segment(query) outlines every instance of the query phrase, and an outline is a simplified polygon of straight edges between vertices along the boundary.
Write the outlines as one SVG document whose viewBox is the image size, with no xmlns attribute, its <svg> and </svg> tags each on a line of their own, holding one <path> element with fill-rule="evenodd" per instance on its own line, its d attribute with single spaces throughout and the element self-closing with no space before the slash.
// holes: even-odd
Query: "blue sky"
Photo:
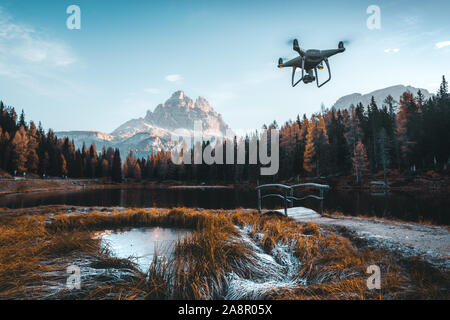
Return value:
<svg viewBox="0 0 450 320">
<path fill-rule="evenodd" d="M 450 2 L 446 0 L 414 1 L 410 0 L 274 1 L 253 0 L 227 1 L 175 1 L 113 0 L 65 1 L 0 0 L 0 99 L 20 110 L 25 109 L 27 118 L 42 122 L 45 128 L 60 130 L 95 130 L 110 132 L 129 119 L 145 116 L 146 111 L 165 101 L 175 90 L 183 89 L 189 97 L 205 96 L 233 129 L 259 128 L 275 119 L 280 123 L 304 113 L 308 115 L 319 110 L 322 102 L 329 107 L 342 95 L 358 92 L 365 93 L 391 85 L 402 84 L 425 88 L 434 92 L 438 88 L 441 76 L 450 70 L 450 23 L 448 17 Z M 290 69 L 276 69 L 277 58 L 296 56 L 286 41 L 295 37 L 299 39 L 301 48 L 334 49 L 340 40 L 351 40 L 345 53 L 331 58 L 333 80 L 319 90 L 313 84 L 290 87 Z M 66 7 L 74 4 L 81 7 L 81 30 L 69 30 L 66 26 Z M 377 4 L 381 10 L 381 30 L 370 30 L 366 27 L 367 7 Z"/>
</svg>

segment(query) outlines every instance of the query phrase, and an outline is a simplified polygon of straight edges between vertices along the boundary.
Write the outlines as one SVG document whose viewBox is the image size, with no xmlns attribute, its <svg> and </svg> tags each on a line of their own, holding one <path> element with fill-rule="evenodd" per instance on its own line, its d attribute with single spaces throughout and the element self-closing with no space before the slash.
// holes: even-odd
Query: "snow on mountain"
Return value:
<svg viewBox="0 0 450 320">
<path fill-rule="evenodd" d="M 109 134 L 97 131 L 65 131 L 63 132 L 56 132 L 56 134 L 59 138 L 64 137 L 69 137 L 69 139 L 74 141 L 75 145 L 80 149 L 85 141 L 86 147 L 88 147 L 92 144 L 95 144 L 97 148 L 101 148 L 104 146 L 108 147 L 112 145 L 115 138 L 114 136 Z"/>
<path fill-rule="evenodd" d="M 194 101 L 190 98 L 182 91 L 177 91 L 164 103 L 157 106 L 153 112 L 149 110 L 144 118 L 132 119 L 126 122 L 109 134 L 93 131 L 79 131 L 57 132 L 57 137 L 67 137 L 75 142 L 76 147 L 80 148 L 84 143 L 88 146 L 94 143 L 99 151 L 102 147 L 107 147 L 119 148 L 122 155 L 126 154 L 132 149 L 137 156 L 145 157 L 153 152 L 173 146 L 173 142 L 170 141 L 172 134 L 175 130 L 183 129 L 185 135 L 193 135 L 194 125 L 195 121 L 201 121 L 203 128 L 203 134 L 213 136 L 224 136 L 229 128 L 223 119 L 221 115 L 214 110 L 206 99 L 199 97 Z"/>
<path fill-rule="evenodd" d="M 421 89 L 410 86 L 398 85 L 377 90 L 364 95 L 359 93 L 355 93 L 344 96 L 337 100 L 333 107 L 337 109 L 348 109 L 352 104 L 356 106 L 360 102 L 366 107 L 370 102 L 373 95 L 377 104 L 380 108 L 383 104 L 383 102 L 388 95 L 391 95 L 398 104 L 400 97 L 404 92 L 408 91 L 415 95 L 420 89 L 423 94 L 426 100 L 434 95 L 430 93 L 425 89 Z"/>
</svg>

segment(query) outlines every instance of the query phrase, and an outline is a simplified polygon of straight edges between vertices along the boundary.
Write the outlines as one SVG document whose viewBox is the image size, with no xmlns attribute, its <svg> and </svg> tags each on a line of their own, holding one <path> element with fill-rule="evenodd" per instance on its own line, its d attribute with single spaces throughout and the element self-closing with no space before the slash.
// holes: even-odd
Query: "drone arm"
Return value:
<svg viewBox="0 0 450 320">
<path fill-rule="evenodd" d="M 294 47 L 294 51 L 296 51 L 300 56 L 304 57 L 305 53 L 302 49 L 298 47 Z"/>
<path fill-rule="evenodd" d="M 300 47 L 298 43 L 298 40 L 296 39 L 294 39 L 293 46 L 293 50 L 297 52 L 301 57 L 304 57 L 305 53 Z"/>
<path fill-rule="evenodd" d="M 319 89 L 321 87 L 330 81 L 331 79 L 331 72 L 328 60 L 326 57 L 324 60 L 326 64 L 328 71 L 329 76 L 328 80 L 327 80 L 321 84 L 319 84 L 319 78 L 317 68 L 314 69 L 316 74 L 316 82 Z"/>
<path fill-rule="evenodd" d="M 323 50 L 321 51 L 324 56 L 329 58 L 330 57 L 343 52 L 345 51 L 345 48 L 341 48 L 337 49 Z"/>
</svg>

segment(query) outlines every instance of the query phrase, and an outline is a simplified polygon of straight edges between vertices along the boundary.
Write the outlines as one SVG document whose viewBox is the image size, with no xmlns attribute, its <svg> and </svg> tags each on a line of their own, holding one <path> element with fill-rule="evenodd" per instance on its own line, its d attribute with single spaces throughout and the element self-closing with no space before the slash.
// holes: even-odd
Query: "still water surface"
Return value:
<svg viewBox="0 0 450 320">
<path fill-rule="evenodd" d="M 186 229 L 178 229 L 154 227 L 152 228 L 136 228 L 127 230 L 113 231 L 104 231 L 96 237 L 102 240 L 102 245 L 106 247 L 110 250 L 112 256 L 123 259 L 130 259 L 136 263 L 141 271 L 146 272 L 151 264 L 155 256 L 161 257 L 163 256 L 170 257 L 173 253 L 177 241 L 189 236 L 191 232 Z"/>
<path fill-rule="evenodd" d="M 247 191 L 232 189 L 170 189 L 139 188 L 135 189 L 99 189 L 70 192 L 56 192 L 0 196 L 0 207 L 21 208 L 43 205 L 52 205 L 97 206 L 148 207 L 167 208 L 181 206 L 196 208 L 219 209 L 256 208 L 257 202 L 256 192 L 252 190 Z M 392 217 L 408 221 L 417 221 L 424 219 L 440 224 L 450 224 L 450 196 L 441 193 L 405 192 L 392 192 L 386 196 L 374 196 L 367 192 L 357 191 L 341 191 L 333 189 L 325 193 L 324 208 L 330 210 L 338 210 L 348 215 L 361 215 L 383 217 Z M 319 201 L 312 199 L 301 202 L 297 202 L 295 206 L 303 206 L 318 210 Z M 265 199 L 263 206 L 271 209 L 282 206 L 280 200 L 274 199 Z"/>
</svg>

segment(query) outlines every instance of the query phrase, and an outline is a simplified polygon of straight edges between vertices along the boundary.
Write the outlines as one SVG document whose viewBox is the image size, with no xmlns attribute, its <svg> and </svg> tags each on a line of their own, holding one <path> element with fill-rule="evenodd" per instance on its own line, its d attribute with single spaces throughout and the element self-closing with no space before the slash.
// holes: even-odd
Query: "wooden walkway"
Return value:
<svg viewBox="0 0 450 320">
<path fill-rule="evenodd" d="M 309 219 L 321 217 L 321 213 L 323 213 L 324 190 L 331 188 L 327 185 L 323 185 L 314 183 L 304 183 L 302 184 L 291 185 L 275 184 L 258 185 L 256 188 L 257 192 L 258 206 L 258 211 L 262 213 L 262 200 L 269 197 L 278 198 L 282 200 L 284 205 L 284 209 L 277 210 L 275 211 L 299 221 L 304 221 Z M 295 201 L 301 201 L 309 198 L 312 198 L 320 201 L 320 214 L 317 212 L 311 209 L 303 207 L 293 207 Z M 316 188 L 320 190 L 320 195 L 307 195 L 303 197 L 298 197 L 294 195 L 294 190 L 301 187 L 312 188 Z M 272 190 L 281 189 L 280 193 L 263 194 L 262 189 L 268 189 Z"/>
<path fill-rule="evenodd" d="M 288 217 L 290 217 L 298 221 L 307 221 L 311 219 L 318 218 L 322 217 L 319 213 L 311 209 L 303 207 L 292 207 L 294 208 L 289 208 L 287 209 L 287 213 Z M 285 212 L 283 208 L 278 210 L 274 210 L 284 215 Z"/>
</svg>

